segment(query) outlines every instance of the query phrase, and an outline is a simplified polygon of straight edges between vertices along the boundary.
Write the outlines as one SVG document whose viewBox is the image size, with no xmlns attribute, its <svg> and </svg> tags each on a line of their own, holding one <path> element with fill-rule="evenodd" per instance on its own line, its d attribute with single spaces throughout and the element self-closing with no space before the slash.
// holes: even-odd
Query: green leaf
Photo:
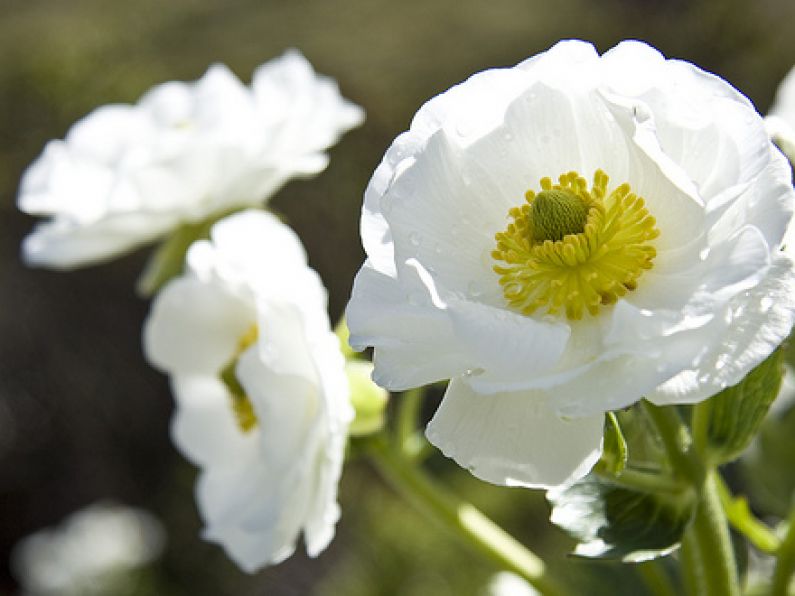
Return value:
<svg viewBox="0 0 795 596">
<path fill-rule="evenodd" d="M 684 491 L 676 493 L 650 492 L 618 486 L 607 480 L 592 474 L 569 486 L 549 492 L 547 497 L 553 507 L 550 521 L 562 528 L 579 541 L 573 555 L 591 558 L 620 560 L 624 562 L 639 562 L 667 555 L 678 547 L 682 536 L 693 514 L 693 498 L 691 493 Z"/>
<path fill-rule="evenodd" d="M 705 411 L 706 450 L 709 458 L 718 465 L 736 459 L 748 446 L 760 427 L 770 406 L 778 394 L 782 383 L 784 353 L 782 349 L 777 349 L 768 358 L 755 368 L 739 383 L 722 391 L 711 398 Z M 698 422 L 694 421 L 694 427 L 698 427 Z"/>
<path fill-rule="evenodd" d="M 606 416 L 602 457 L 596 465 L 595 470 L 601 473 L 607 473 L 616 476 L 620 475 L 626 466 L 628 455 L 627 443 L 621 428 L 617 416 L 612 412 L 608 412 Z"/>
</svg>

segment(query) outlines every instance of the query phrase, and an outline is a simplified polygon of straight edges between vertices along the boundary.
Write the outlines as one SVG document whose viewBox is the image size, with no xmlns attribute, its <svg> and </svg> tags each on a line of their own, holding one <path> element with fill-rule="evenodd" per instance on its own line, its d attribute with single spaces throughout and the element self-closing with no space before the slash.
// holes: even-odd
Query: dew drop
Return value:
<svg viewBox="0 0 795 596">
<path fill-rule="evenodd" d="M 424 303 L 423 295 L 418 292 L 413 292 L 409 294 L 408 299 L 409 304 L 413 306 L 422 306 Z"/>
<path fill-rule="evenodd" d="M 412 246 L 417 247 L 422 243 L 422 239 L 419 233 L 415 231 L 413 231 L 409 233 L 409 242 L 410 242 Z"/>
<path fill-rule="evenodd" d="M 504 140 L 507 142 L 512 142 L 514 137 L 513 137 L 512 133 L 508 132 L 507 131 L 504 135 Z"/>
<path fill-rule="evenodd" d="M 467 292 L 470 297 L 475 298 L 482 296 L 483 290 L 480 284 L 475 281 L 470 281 L 467 287 Z"/>
</svg>

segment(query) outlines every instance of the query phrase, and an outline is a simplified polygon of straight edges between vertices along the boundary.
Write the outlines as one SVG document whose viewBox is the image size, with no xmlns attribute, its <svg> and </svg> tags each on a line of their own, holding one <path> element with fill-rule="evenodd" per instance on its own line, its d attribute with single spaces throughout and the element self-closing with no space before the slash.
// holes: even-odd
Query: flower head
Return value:
<svg viewBox="0 0 795 596">
<path fill-rule="evenodd" d="M 231 216 L 213 225 L 210 240 L 196 242 L 188 251 L 185 275 L 169 283 L 156 298 L 144 329 L 144 347 L 149 361 L 169 374 L 177 406 L 171 433 L 179 449 L 202 469 L 195 493 L 205 525 L 204 538 L 222 544 L 232 558 L 247 572 L 283 560 L 293 552 L 299 533 L 303 531 L 308 553 L 315 557 L 331 540 L 339 513 L 336 496 L 348 426 L 352 416 L 342 353 L 326 313 L 326 293 L 317 275 L 307 267 L 305 253 L 296 235 L 269 213 L 251 210 Z"/>
<path fill-rule="evenodd" d="M 361 229 L 368 258 L 357 277 L 347 315 L 354 347 L 374 346 L 375 381 L 393 391 L 451 378 L 445 397 L 427 431 L 431 441 L 480 478 L 499 484 L 548 487 L 585 474 L 600 455 L 604 412 L 628 406 L 644 396 L 658 404 L 698 402 L 739 381 L 786 337 L 792 327 L 795 293 L 791 260 L 781 252 L 782 239 L 794 206 L 788 163 L 767 138 L 762 120 L 749 101 L 726 82 L 684 61 L 668 60 L 642 42 L 624 42 L 600 57 L 590 44 L 567 40 L 515 67 L 483 71 L 428 102 L 388 150 L 366 190 Z"/>
<path fill-rule="evenodd" d="M 233 209 L 261 204 L 291 178 L 314 175 L 326 167 L 328 159 L 323 150 L 334 144 L 342 133 L 362 123 L 363 110 L 342 98 L 334 80 L 316 75 L 304 57 L 294 49 L 256 69 L 251 86 L 244 86 L 227 67 L 216 63 L 197 82 L 168 82 L 151 89 L 134 105 L 105 105 L 76 123 L 62 140 L 49 141 L 42 155 L 28 168 L 21 181 L 18 205 L 26 213 L 52 218 L 38 225 L 23 243 L 23 255 L 28 264 L 67 269 L 106 260 L 158 238 L 180 224 L 197 222 Z"/>
<path fill-rule="evenodd" d="M 108 503 L 96 503 L 70 515 L 56 527 L 43 529 L 25 538 L 15 546 L 12 561 L 17 577 L 27 593 L 42 596 L 81 596 L 115 593 L 120 580 L 125 579 L 125 574 L 131 573 L 156 558 L 162 550 L 165 536 L 160 522 L 146 511 Z"/>
</svg>

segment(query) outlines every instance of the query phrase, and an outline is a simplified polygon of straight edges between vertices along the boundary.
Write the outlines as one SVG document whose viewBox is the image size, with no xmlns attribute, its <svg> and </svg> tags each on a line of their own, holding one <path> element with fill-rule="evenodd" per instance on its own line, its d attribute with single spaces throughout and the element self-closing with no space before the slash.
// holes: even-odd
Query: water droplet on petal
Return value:
<svg viewBox="0 0 795 596">
<path fill-rule="evenodd" d="M 417 292 L 413 292 L 409 294 L 408 301 L 410 305 L 415 306 L 422 306 L 425 302 L 424 297 L 421 293 Z"/>
<path fill-rule="evenodd" d="M 480 284 L 475 281 L 470 281 L 467 287 L 467 292 L 470 297 L 475 298 L 482 296 L 483 290 Z"/>
</svg>

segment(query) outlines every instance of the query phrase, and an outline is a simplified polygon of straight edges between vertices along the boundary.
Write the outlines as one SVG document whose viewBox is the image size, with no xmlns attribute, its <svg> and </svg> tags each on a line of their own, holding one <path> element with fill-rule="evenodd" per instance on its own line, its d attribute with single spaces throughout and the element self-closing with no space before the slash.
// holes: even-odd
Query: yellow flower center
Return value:
<svg viewBox="0 0 795 596">
<path fill-rule="evenodd" d="M 651 243 L 659 234 L 655 219 L 644 206 L 644 199 L 631 192 L 629 184 L 623 183 L 608 194 L 607 188 L 609 177 L 601 170 L 596 170 L 590 191 L 585 179 L 573 171 L 559 176 L 559 184 L 553 185 L 550 177 L 540 180 L 541 192 L 526 191 L 526 204 L 510 209 L 509 215 L 513 220 L 504 231 L 496 234 L 497 248 L 490 254 L 499 263 L 492 268 L 500 277 L 500 283 L 509 306 L 527 315 L 541 309 L 552 315 L 563 313 L 570 320 L 580 320 L 586 311 L 591 315 L 597 315 L 601 306 L 613 304 L 617 299 L 637 287 L 637 280 L 644 271 L 650 269 L 657 252 Z"/>
<path fill-rule="evenodd" d="M 235 353 L 231 360 L 220 372 L 220 378 L 228 389 L 231 399 L 231 405 L 238 424 L 242 432 L 247 433 L 259 424 L 251 402 L 236 375 L 236 367 L 241 354 L 255 343 L 258 337 L 258 325 L 252 325 L 249 329 L 240 339 Z"/>
</svg>

